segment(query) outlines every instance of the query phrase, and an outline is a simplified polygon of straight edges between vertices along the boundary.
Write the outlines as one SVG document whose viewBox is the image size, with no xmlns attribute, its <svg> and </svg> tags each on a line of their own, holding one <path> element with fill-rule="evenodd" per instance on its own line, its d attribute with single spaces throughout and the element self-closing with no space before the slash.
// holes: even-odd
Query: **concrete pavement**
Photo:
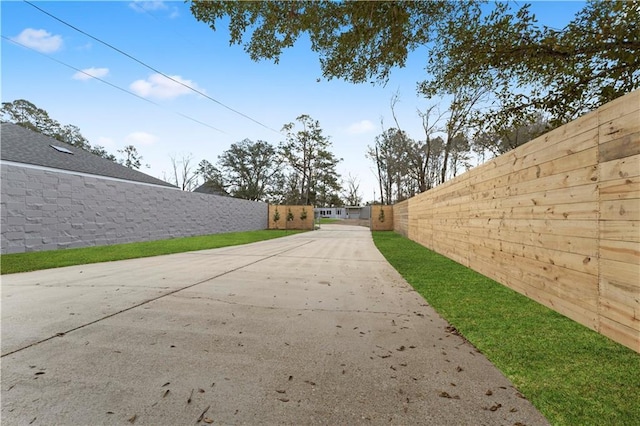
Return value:
<svg viewBox="0 0 640 426">
<path fill-rule="evenodd" d="M 324 224 L 321 230 L 243 246 L 2 276 L 1 419 L 2 425 L 81 425 L 112 424 L 131 425 L 253 424 L 328 425 L 377 424 L 414 425 L 544 425 L 549 424 L 487 359 L 456 334 L 384 259 L 374 246 L 368 228 Z"/>
</svg>

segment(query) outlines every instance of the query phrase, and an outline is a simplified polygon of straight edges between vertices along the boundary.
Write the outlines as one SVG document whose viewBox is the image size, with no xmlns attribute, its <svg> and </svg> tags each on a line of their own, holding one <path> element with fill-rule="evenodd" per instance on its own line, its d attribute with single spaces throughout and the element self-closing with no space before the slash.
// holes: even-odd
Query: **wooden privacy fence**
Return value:
<svg viewBox="0 0 640 426">
<path fill-rule="evenodd" d="M 394 222 L 396 214 L 395 213 L 394 206 L 388 205 L 371 205 L 371 210 L 370 231 L 381 231 L 394 230 Z"/>
<path fill-rule="evenodd" d="M 268 229 L 283 229 L 314 230 L 314 206 L 286 205 L 269 205 L 268 212 L 269 217 L 268 222 Z"/>
<path fill-rule="evenodd" d="M 445 183 L 437 187 L 394 206 L 394 230 L 427 247 L 479 272 L 640 353 L 640 91 L 635 91 Z"/>
</svg>

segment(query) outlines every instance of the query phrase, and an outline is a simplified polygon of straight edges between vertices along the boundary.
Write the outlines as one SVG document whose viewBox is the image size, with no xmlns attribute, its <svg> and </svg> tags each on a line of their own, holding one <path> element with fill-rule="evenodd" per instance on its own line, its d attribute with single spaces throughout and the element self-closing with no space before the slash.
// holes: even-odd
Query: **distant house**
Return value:
<svg viewBox="0 0 640 426">
<path fill-rule="evenodd" d="M 314 210 L 316 217 L 338 219 L 369 219 L 370 215 L 370 206 L 343 206 L 341 207 L 323 207 L 315 208 Z"/>
<path fill-rule="evenodd" d="M 207 181 L 192 191 L 198 193 L 209 194 L 221 196 L 230 196 L 225 190 L 215 183 L 210 181 Z"/>
</svg>

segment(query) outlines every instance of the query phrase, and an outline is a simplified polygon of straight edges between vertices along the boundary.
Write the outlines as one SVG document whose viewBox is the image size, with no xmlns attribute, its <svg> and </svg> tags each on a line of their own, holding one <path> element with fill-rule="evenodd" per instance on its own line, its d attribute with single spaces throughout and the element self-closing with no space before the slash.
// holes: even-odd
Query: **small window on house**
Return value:
<svg viewBox="0 0 640 426">
<path fill-rule="evenodd" d="M 66 148 L 59 146 L 54 145 L 50 145 L 50 147 L 51 147 L 57 151 L 60 152 L 73 155 L 73 152 Z"/>
</svg>

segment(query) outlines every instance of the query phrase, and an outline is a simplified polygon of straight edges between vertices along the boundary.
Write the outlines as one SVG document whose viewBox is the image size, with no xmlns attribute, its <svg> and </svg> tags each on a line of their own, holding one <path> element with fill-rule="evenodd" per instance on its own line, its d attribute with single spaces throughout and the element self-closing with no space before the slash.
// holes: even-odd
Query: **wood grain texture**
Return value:
<svg viewBox="0 0 640 426">
<path fill-rule="evenodd" d="M 640 352 L 640 91 L 635 91 L 567 124 L 424 193 L 398 204 L 394 211 L 396 231 L 427 247 L 477 271 L 635 350 Z"/>
</svg>

